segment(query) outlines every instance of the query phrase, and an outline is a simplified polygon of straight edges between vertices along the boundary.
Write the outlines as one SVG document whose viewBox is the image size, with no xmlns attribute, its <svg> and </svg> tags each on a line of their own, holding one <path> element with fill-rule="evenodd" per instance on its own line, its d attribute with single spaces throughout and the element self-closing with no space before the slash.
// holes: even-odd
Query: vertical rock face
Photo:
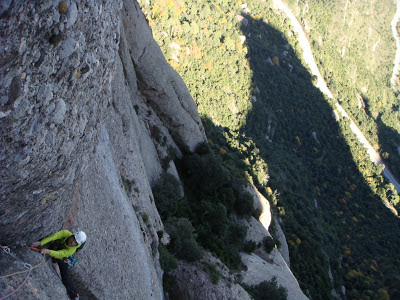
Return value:
<svg viewBox="0 0 400 300">
<path fill-rule="evenodd" d="M 131 55 L 131 59 L 136 71 L 138 87 L 141 94 L 145 97 L 149 104 L 163 122 L 176 142 L 183 150 L 190 151 L 194 151 L 197 145 L 205 140 L 205 133 L 198 115 L 197 108 L 186 86 L 180 77 L 166 61 L 158 45 L 152 37 L 151 31 L 137 2 L 128 0 L 124 2 L 122 13 L 123 25 L 127 43 Z"/>
<path fill-rule="evenodd" d="M 99 0 L 79 1 L 46 1 L 2 1 L 0 8 L 0 156 L 0 245 L 9 245 L 21 260 L 37 260 L 39 255 L 17 247 L 21 243 L 30 243 L 63 228 L 86 231 L 88 239 L 85 249 L 76 254 L 79 264 L 73 275 L 82 296 L 118 299 L 162 299 L 161 270 L 158 261 L 158 242 L 157 231 L 164 229 L 155 206 L 151 188 L 163 169 L 174 173 L 175 166 L 170 162 L 171 152 L 192 151 L 206 139 L 195 105 L 182 79 L 170 68 L 152 37 L 151 32 L 136 1 L 103 1 Z M 49 266 L 45 266 L 46 272 L 41 275 L 39 267 L 28 281 L 30 288 L 22 288 L 18 293 L 23 298 L 41 298 L 57 286 L 57 293 L 63 293 L 62 283 L 46 284 L 52 275 Z M 19 280 L 2 277 L 0 284 L 7 291 L 17 288 Z M 5 274 L 15 273 L 16 264 L 8 264 L 1 268 Z"/>
<path fill-rule="evenodd" d="M 1 59 L 0 82 L 2 88 L 0 92 L 1 103 L 0 112 L 1 131 L 0 164 L 1 223 L 5 234 L 1 236 L 7 242 L 15 241 L 35 233 L 41 234 L 45 228 L 63 221 L 73 200 L 74 181 L 84 174 L 95 149 L 100 130 L 112 98 L 111 84 L 115 61 L 118 54 L 119 9 L 121 5 L 118 1 L 105 3 L 90 1 L 77 9 L 77 3 L 64 1 L 67 11 L 63 11 L 57 1 L 45 1 L 37 2 L 13 1 L 8 8 L 1 16 L 1 42 L 0 55 Z"/>
</svg>

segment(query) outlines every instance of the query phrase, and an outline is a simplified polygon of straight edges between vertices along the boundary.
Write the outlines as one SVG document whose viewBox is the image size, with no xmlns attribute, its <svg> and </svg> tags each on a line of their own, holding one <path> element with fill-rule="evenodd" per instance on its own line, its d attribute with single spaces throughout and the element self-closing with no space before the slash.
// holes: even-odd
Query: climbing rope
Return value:
<svg viewBox="0 0 400 300">
<path fill-rule="evenodd" d="M 12 253 L 11 252 L 9 247 L 0 245 L 0 248 L 6 253 L 10 255 L 24 264 L 24 268 L 28 269 L 26 270 L 2 276 L 0 276 L 0 279 L 9 277 L 27 272 L 28 272 L 28 274 L 22 283 L 12 292 L 5 296 L 1 298 L 0 299 L 1 300 L 5 299 L 9 297 L 18 291 L 26 282 L 30 275 L 32 270 L 38 268 L 38 267 L 42 267 L 45 265 L 42 265 L 45 260 L 45 256 L 43 256 L 43 258 L 41 262 L 33 267 L 32 266 L 31 264 L 25 263 L 20 260 L 17 256 Z"/>
<path fill-rule="evenodd" d="M 30 267 L 29 272 L 25 279 L 19 287 L 12 292 L 5 296 L 0 299 L 1 300 L 5 299 L 17 292 L 25 283 L 30 275 L 32 268 L 31 269 Z"/>
<path fill-rule="evenodd" d="M 2 276 L 0 276 L 0 280 L 1 279 L 9 277 L 20 274 L 27 272 L 32 269 L 30 268 L 27 270 L 21 271 L 6 275 Z"/>
</svg>

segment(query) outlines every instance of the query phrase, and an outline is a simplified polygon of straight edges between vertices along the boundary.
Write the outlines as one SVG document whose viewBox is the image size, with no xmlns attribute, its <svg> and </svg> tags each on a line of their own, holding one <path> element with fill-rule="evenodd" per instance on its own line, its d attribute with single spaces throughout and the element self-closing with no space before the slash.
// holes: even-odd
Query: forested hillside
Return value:
<svg viewBox="0 0 400 300">
<path fill-rule="evenodd" d="M 337 294 L 343 293 L 343 285 L 348 299 L 384 299 L 400 297 L 400 251 L 399 218 L 383 204 L 398 205 L 399 197 L 381 174 L 382 170 L 369 161 L 367 153 L 352 134 L 346 120 L 335 121 L 332 115 L 334 100 L 327 99 L 314 85 L 313 78 L 302 63 L 301 52 L 289 21 L 275 9 L 270 1 L 237 1 L 139 0 L 153 30 L 153 34 L 170 63 L 184 79 L 202 115 L 211 147 L 224 163 L 232 166 L 230 171 L 244 170 L 246 175 L 273 204 L 275 214 L 283 219 L 290 250 L 291 268 L 305 293 L 315 299 L 331 299 L 333 288 Z M 330 29 L 345 16 L 339 12 L 333 17 L 327 17 L 341 5 L 323 6 L 321 1 L 294 3 L 290 4 L 306 17 L 303 23 L 310 28 L 314 51 L 322 72 L 335 96 L 352 114 L 373 144 L 378 143 L 396 175 L 397 159 L 395 145 L 399 145 L 398 134 L 398 102 L 396 94 L 389 85 L 391 61 L 394 56 L 394 44 L 390 37 L 390 21 L 394 11 L 394 5 L 385 6 L 373 20 L 380 26 L 372 26 L 370 36 L 379 35 L 381 39 L 376 48 L 377 53 L 381 42 L 384 49 L 371 60 L 364 59 L 367 40 L 362 40 L 363 32 L 368 38 L 367 17 L 359 27 L 360 34 L 350 27 L 347 36 L 337 37 L 345 31 L 336 29 L 336 35 L 330 35 Z M 366 7 L 353 16 L 353 22 L 360 16 L 372 15 Z M 334 43 L 342 38 L 346 40 L 345 47 Z M 345 62 L 339 50 L 345 49 Z M 390 15 L 387 20 L 380 16 Z"/>
<path fill-rule="evenodd" d="M 388 164 L 396 177 L 400 177 L 400 160 L 399 151 L 400 141 L 399 80 L 397 76 L 395 87 L 390 82 L 395 54 L 395 43 L 391 28 L 391 22 L 396 10 L 396 5 L 394 1 L 375 1 L 369 2 L 359 1 L 353 2 L 344 0 L 330 1 L 297 1 L 291 0 L 287 3 L 296 13 L 297 18 L 302 21 L 310 40 L 317 63 L 330 89 L 337 99 L 356 122 L 370 142 Z"/>
</svg>

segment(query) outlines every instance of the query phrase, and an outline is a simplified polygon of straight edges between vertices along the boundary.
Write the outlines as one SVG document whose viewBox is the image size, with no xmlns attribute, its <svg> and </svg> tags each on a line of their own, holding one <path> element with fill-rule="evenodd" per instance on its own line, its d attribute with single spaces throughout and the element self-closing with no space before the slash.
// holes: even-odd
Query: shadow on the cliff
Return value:
<svg viewBox="0 0 400 300">
<path fill-rule="evenodd" d="M 364 111 L 360 110 L 360 115 L 363 111 L 367 115 L 370 120 L 374 120 L 376 124 L 378 133 L 378 139 L 377 143 L 379 144 L 381 149 L 380 154 L 385 163 L 390 169 L 398 182 L 400 175 L 400 136 L 398 132 L 390 126 L 386 125 L 380 113 L 372 110 L 371 106 L 369 105 L 370 99 L 364 95 L 362 95 L 364 107 Z M 392 107 L 392 111 L 398 111 L 400 106 Z"/>
<path fill-rule="evenodd" d="M 378 129 L 379 140 L 379 144 L 382 150 L 380 154 L 383 159 L 388 166 L 395 177 L 397 181 L 399 181 L 400 175 L 400 135 L 396 130 L 391 127 L 386 125 L 380 115 L 375 121 L 377 125 Z"/>
<path fill-rule="evenodd" d="M 383 204 L 364 179 L 352 156 L 349 146 L 343 138 L 341 128 L 332 115 L 332 107 L 322 93 L 313 84 L 313 79 L 281 32 L 261 20 L 256 20 L 247 14 L 242 16 L 249 22 L 243 22 L 242 29 L 248 49 L 248 58 L 253 75 L 252 82 L 252 108 L 247 115 L 246 123 L 240 130 L 241 135 L 252 141 L 259 150 L 259 155 L 267 164 L 270 177 L 268 185 L 272 190 L 277 190 L 280 194 L 277 200 L 277 214 L 283 219 L 286 237 L 290 248 L 291 267 L 303 290 L 314 299 L 330 299 L 332 287 L 339 291 L 339 286 L 344 285 L 350 298 L 355 297 L 365 288 L 380 289 L 387 277 L 382 279 L 370 271 L 370 263 L 373 259 L 390 273 L 397 274 L 394 270 L 399 254 L 400 241 L 397 234 L 398 220 Z M 210 120 L 203 119 L 209 139 L 232 150 L 223 135 L 229 133 L 228 129 L 214 126 Z M 342 276 L 352 269 L 357 269 L 369 274 L 356 284 L 353 278 Z M 267 195 L 266 190 L 259 182 L 255 182 L 261 192 Z M 328 277 L 328 267 L 333 275 L 333 280 Z M 374 280 L 373 287 L 367 283 Z M 250 170 L 254 179 L 256 174 Z"/>
<path fill-rule="evenodd" d="M 398 132 L 390 126 L 386 125 L 380 113 L 378 113 L 376 118 L 373 117 L 372 109 L 369 105 L 370 102 L 368 98 L 363 95 L 365 106 L 365 112 L 370 118 L 374 118 L 377 127 L 378 135 L 378 143 L 380 146 L 380 155 L 386 165 L 392 173 L 396 180 L 399 182 L 400 174 L 400 136 Z M 382 269 L 382 273 L 386 273 L 384 282 L 390 293 L 391 299 L 400 299 L 400 273 L 387 264 Z M 379 191 L 385 194 L 388 200 L 395 204 L 398 212 L 400 207 L 399 196 L 393 188 L 387 188 L 384 190 Z M 397 253 L 397 270 L 399 269 L 400 265 L 399 255 Z M 400 244 L 399 237 L 392 242 L 398 245 Z M 399 106 L 391 108 L 395 111 L 399 111 Z M 398 226 L 396 230 L 398 230 Z"/>
</svg>

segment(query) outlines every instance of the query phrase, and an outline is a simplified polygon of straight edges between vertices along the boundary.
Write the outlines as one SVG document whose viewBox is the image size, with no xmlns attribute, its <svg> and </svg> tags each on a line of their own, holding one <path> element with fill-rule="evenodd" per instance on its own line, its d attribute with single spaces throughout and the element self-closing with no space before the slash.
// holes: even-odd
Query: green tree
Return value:
<svg viewBox="0 0 400 300">
<path fill-rule="evenodd" d="M 179 258 L 189 261 L 194 261 L 200 259 L 203 251 L 199 245 L 197 244 L 195 231 L 191 223 L 188 219 L 182 218 L 170 218 L 165 225 L 165 229 L 170 236 L 171 240 L 169 247 L 170 251 Z"/>
</svg>

